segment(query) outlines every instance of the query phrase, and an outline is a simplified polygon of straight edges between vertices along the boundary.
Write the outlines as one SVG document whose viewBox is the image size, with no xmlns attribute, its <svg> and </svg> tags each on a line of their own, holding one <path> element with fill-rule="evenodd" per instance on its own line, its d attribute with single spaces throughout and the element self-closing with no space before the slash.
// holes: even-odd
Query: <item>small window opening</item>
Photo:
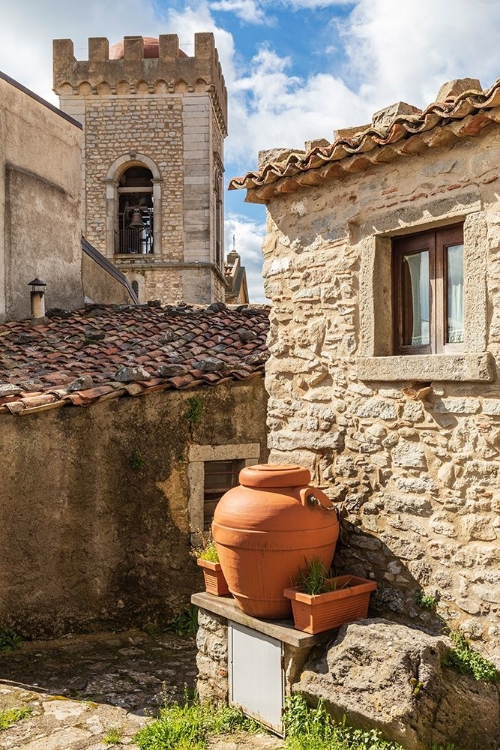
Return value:
<svg viewBox="0 0 500 750">
<path fill-rule="evenodd" d="M 215 509 L 222 495 L 230 489 L 238 485 L 239 472 L 245 467 L 245 460 L 234 459 L 236 460 L 218 461 L 208 461 L 204 463 L 204 530 L 209 532 Z"/>
</svg>

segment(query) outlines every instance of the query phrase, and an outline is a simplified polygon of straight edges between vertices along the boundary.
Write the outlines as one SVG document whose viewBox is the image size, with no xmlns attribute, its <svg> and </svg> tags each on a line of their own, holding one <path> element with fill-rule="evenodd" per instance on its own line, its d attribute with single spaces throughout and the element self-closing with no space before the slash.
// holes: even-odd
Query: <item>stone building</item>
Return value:
<svg viewBox="0 0 500 750">
<path fill-rule="evenodd" d="M 83 125 L 83 233 L 90 242 L 126 274 L 141 302 L 156 298 L 165 303 L 187 302 L 206 303 L 224 300 L 223 196 L 223 142 L 227 132 L 227 95 L 213 35 L 199 32 L 195 37 L 194 56 L 189 57 L 180 49 L 177 35 L 162 35 L 159 39 L 128 37 L 110 48 L 106 38 L 89 39 L 89 60 L 75 60 L 72 40 L 54 40 L 54 89 L 59 96 L 61 109 Z"/>
<path fill-rule="evenodd" d="M 82 131 L 81 124 L 0 71 L 0 321 L 27 318 L 31 313 L 29 283 L 37 277 L 45 283 L 45 307 L 74 309 L 83 305 L 84 301 L 116 303 L 136 301 L 133 291 L 122 273 L 81 237 L 80 211 L 81 205 L 81 157 Z"/>
<path fill-rule="evenodd" d="M 7 76 L 0 74 L 0 321 L 30 316 L 29 282 L 37 276 L 47 283 L 47 302 L 50 306 L 75 307 L 83 305 L 84 298 L 81 276 L 81 257 L 79 216 L 80 198 L 80 159 L 82 132 L 78 123 Z"/>
<path fill-rule="evenodd" d="M 219 303 L 208 306 L 90 305 L 74 312 L 54 311 L 45 325 L 31 327 L 28 320 L 0 325 L 0 590 L 0 624 L 26 636 L 54 636 L 72 629 L 87 630 L 168 621 L 188 604 L 191 593 L 201 587 L 202 576 L 191 554 L 192 536 L 209 524 L 216 502 L 225 489 L 234 485 L 241 467 L 267 460 L 265 413 L 267 398 L 262 377 L 267 356 L 268 308 L 229 309 Z"/>
<path fill-rule="evenodd" d="M 500 204 L 498 195 L 500 151 L 500 81 L 484 92 L 478 80 L 467 79 L 443 85 L 435 102 L 422 111 L 401 102 L 374 115 L 371 125 L 337 132 L 331 145 L 314 145 L 304 152 L 287 152 L 270 163 L 263 159 L 258 170 L 232 181 L 230 187 L 247 189 L 247 201 L 267 204 L 267 235 L 264 245 L 266 295 L 273 301 L 270 338 L 271 356 L 266 369 L 270 461 L 302 463 L 311 469 L 316 483 L 341 504 L 343 521 L 342 542 L 335 566 L 378 579 L 379 589 L 375 601 L 378 612 L 431 630 L 444 622 L 475 640 L 477 647 L 499 663 L 500 625 L 500 380 Z"/>
</svg>

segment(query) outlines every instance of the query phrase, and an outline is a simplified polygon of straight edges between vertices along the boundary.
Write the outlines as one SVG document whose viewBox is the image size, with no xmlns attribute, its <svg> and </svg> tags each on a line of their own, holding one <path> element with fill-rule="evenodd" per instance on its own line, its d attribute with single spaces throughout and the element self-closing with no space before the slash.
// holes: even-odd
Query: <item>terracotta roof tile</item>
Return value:
<svg viewBox="0 0 500 750">
<path fill-rule="evenodd" d="M 413 155 L 429 148 L 451 145 L 459 138 L 478 135 L 488 124 L 500 122 L 500 78 L 487 91 L 466 90 L 455 97 L 433 103 L 417 114 L 397 114 L 386 127 L 368 126 L 351 137 L 340 137 L 327 146 L 317 146 L 305 153 L 290 153 L 285 161 L 271 162 L 261 169 L 232 179 L 229 184 L 229 190 L 247 189 L 247 202 L 266 203 L 274 197 L 316 185 L 327 179 L 341 179 L 353 171 L 364 171 L 374 164 L 391 161 L 399 155 Z M 446 134 L 443 144 L 443 130 Z"/>
<path fill-rule="evenodd" d="M 81 406 L 124 395 L 136 396 L 170 388 L 182 389 L 248 378 L 262 375 L 268 354 L 266 344 L 269 310 L 267 306 L 229 308 L 220 304 L 205 307 L 181 305 L 171 307 L 114 305 L 90 305 L 83 309 L 71 312 L 49 311 L 50 323 L 34 328 L 29 320 L 0 324 L 0 385 L 12 385 L 20 387 L 18 394 L 0 396 L 0 413 L 23 414 L 63 405 Z M 123 368 L 143 368 L 147 373 L 138 370 L 125 382 L 117 382 L 117 372 Z M 243 345 L 238 333 L 243 328 L 257 335 L 252 341 Z M 177 373 L 170 377 L 160 377 L 160 367 L 176 364 L 178 368 L 166 367 L 165 372 Z M 135 380 L 147 374 L 151 375 L 150 379 Z"/>
</svg>

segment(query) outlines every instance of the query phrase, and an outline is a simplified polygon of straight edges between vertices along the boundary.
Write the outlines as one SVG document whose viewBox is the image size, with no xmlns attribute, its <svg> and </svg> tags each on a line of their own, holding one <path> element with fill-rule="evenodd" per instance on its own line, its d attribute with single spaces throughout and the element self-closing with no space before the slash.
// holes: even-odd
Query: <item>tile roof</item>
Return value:
<svg viewBox="0 0 500 750">
<path fill-rule="evenodd" d="M 399 155 L 410 155 L 422 153 L 428 148 L 452 145 L 458 138 L 478 135 L 488 124 L 500 122 L 500 112 L 496 109 L 500 104 L 500 77 L 492 87 L 485 91 L 476 89 L 463 91 L 457 96 L 430 104 L 425 110 L 398 114 L 386 125 L 378 125 L 377 121 L 356 133 L 339 137 L 327 146 L 317 146 L 306 152 L 290 153 L 285 161 L 269 163 L 261 169 L 233 179 L 229 183 L 229 190 L 247 189 L 246 202 L 265 203 L 277 196 L 320 184 L 325 179 L 341 179 L 351 173 L 365 171 L 373 165 L 391 161 Z"/>
<path fill-rule="evenodd" d="M 125 395 L 133 396 L 158 390 L 191 388 L 203 385 L 214 385 L 230 380 L 243 380 L 262 375 L 268 355 L 266 344 L 269 310 L 267 306 L 229 308 L 219 302 L 206 307 L 181 304 L 177 306 L 162 307 L 156 303 L 145 305 L 87 305 L 84 309 L 71 312 L 60 310 L 48 311 L 46 323 L 33 326 L 29 320 L 0 324 L 0 414 L 25 414 L 68 405 L 84 405 Z"/>
</svg>

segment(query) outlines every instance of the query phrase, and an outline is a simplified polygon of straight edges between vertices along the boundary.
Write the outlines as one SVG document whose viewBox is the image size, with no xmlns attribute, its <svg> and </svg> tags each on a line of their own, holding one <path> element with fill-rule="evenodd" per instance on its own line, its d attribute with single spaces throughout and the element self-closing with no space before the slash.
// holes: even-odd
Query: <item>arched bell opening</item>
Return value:
<svg viewBox="0 0 500 750">
<path fill-rule="evenodd" d="M 154 212 L 153 175 L 150 169 L 142 166 L 131 166 L 122 173 L 118 185 L 118 209 L 117 224 L 118 244 L 117 253 L 122 254 L 138 254 L 145 255 L 154 253 Z"/>
</svg>

